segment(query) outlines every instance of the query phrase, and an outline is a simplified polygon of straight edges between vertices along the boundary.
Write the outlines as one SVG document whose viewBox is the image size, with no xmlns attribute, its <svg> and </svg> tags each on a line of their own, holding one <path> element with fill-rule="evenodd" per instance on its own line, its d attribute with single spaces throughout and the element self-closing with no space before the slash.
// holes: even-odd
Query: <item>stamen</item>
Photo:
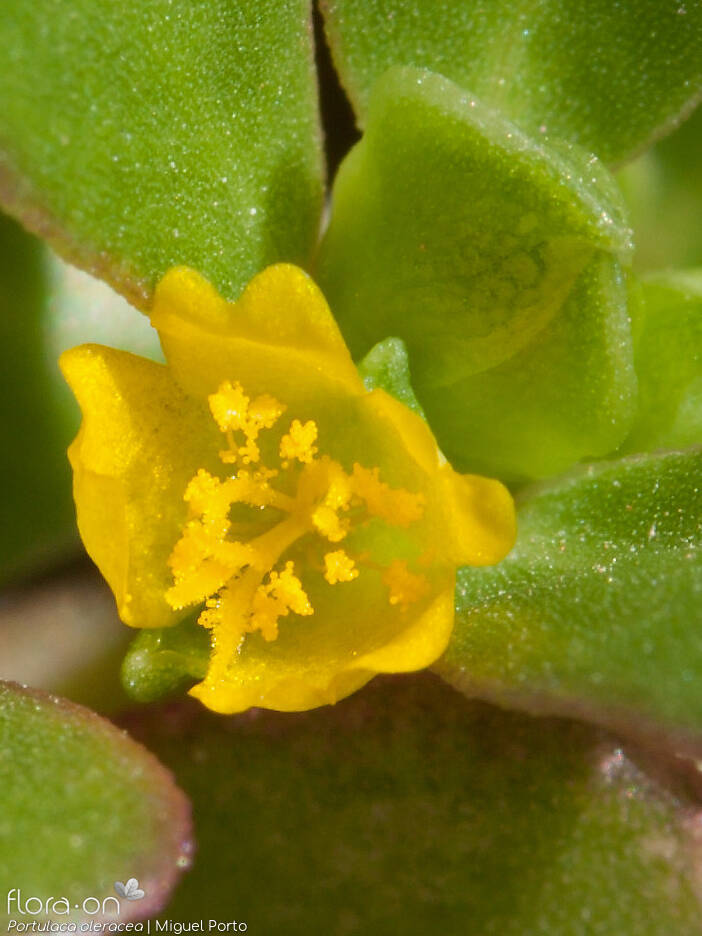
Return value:
<svg viewBox="0 0 702 936">
<path fill-rule="evenodd" d="M 209 407 L 216 422 L 222 432 L 245 431 L 248 421 L 248 414 L 250 399 L 244 392 L 240 384 L 227 381 L 221 384 L 216 393 L 208 396 Z"/>
<path fill-rule="evenodd" d="M 318 450 L 314 443 L 318 434 L 316 423 L 310 420 L 303 424 L 296 419 L 291 422 L 289 432 L 282 437 L 280 444 L 280 457 L 287 460 L 296 459 L 305 465 L 312 462 Z"/>
<path fill-rule="evenodd" d="M 219 453 L 223 462 L 233 464 L 240 460 L 245 464 L 256 463 L 260 458 L 260 451 L 256 441 L 261 430 L 271 428 L 286 408 L 267 393 L 252 400 L 245 394 L 239 382 L 224 381 L 216 393 L 207 397 L 211 412 L 221 431 L 226 434 L 229 448 Z M 247 440 L 243 445 L 237 446 L 233 436 L 233 432 L 242 432 Z"/>
<path fill-rule="evenodd" d="M 350 526 L 348 520 L 341 520 L 333 509 L 325 504 L 321 504 L 315 511 L 312 516 L 312 521 L 318 532 L 327 538 L 330 542 L 335 543 L 340 541 L 346 537 Z"/>
<path fill-rule="evenodd" d="M 392 525 L 406 527 L 421 518 L 423 512 L 424 498 L 421 493 L 414 494 L 402 489 L 395 489 L 379 480 L 379 468 L 367 469 L 356 463 L 353 467 L 353 492 L 364 501 L 370 514 L 379 518 Z"/>
<path fill-rule="evenodd" d="M 349 582 L 357 578 L 359 573 L 354 561 L 346 554 L 344 550 L 337 550 L 324 555 L 325 569 L 324 576 L 328 583 L 332 585 L 345 582 Z"/>
<path fill-rule="evenodd" d="M 389 604 L 398 605 L 404 610 L 410 605 L 422 599 L 427 593 L 429 589 L 429 584 L 425 576 L 415 574 L 409 571 L 406 560 L 394 560 L 383 575 L 383 581 L 389 590 Z"/>
<path fill-rule="evenodd" d="M 278 621 L 279 617 L 288 615 L 290 611 L 302 616 L 312 615 L 314 611 L 300 581 L 294 574 L 294 564 L 289 561 L 281 572 L 270 571 L 268 583 L 259 585 L 253 599 L 250 627 L 252 631 L 259 630 L 266 641 L 274 641 L 278 635 Z"/>
<path fill-rule="evenodd" d="M 312 521 L 317 531 L 331 542 L 338 542 L 345 538 L 350 528 L 350 519 L 339 517 L 339 511 L 348 511 L 353 493 L 351 480 L 340 464 L 324 456 L 315 461 L 316 472 L 312 476 L 310 471 L 311 487 L 318 491 L 326 489 L 326 493 L 322 501 L 312 513 Z"/>
</svg>

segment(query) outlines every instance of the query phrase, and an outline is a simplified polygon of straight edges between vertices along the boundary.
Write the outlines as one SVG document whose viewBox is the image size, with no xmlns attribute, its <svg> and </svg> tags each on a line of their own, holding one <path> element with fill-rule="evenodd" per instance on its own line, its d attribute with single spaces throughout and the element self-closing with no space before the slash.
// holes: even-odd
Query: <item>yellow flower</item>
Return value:
<svg viewBox="0 0 702 936">
<path fill-rule="evenodd" d="M 67 351 L 60 362 L 84 412 L 82 427 L 70 450 L 79 528 L 86 547 L 114 591 L 121 619 L 135 627 L 165 627 L 198 609 L 198 621 L 210 633 L 211 653 L 207 676 L 190 691 L 216 712 L 237 712 L 252 706 L 298 711 L 343 698 L 378 673 L 412 671 L 430 665 L 444 650 L 452 630 L 455 567 L 497 562 L 513 544 L 515 525 L 512 498 L 498 481 L 456 474 L 443 458 L 425 421 L 382 390 L 366 391 L 321 292 L 304 272 L 290 265 L 276 265 L 254 278 L 237 303 L 227 303 L 194 270 L 172 269 L 156 288 L 151 318 L 160 335 L 167 367 L 106 347 L 87 345 Z"/>
</svg>

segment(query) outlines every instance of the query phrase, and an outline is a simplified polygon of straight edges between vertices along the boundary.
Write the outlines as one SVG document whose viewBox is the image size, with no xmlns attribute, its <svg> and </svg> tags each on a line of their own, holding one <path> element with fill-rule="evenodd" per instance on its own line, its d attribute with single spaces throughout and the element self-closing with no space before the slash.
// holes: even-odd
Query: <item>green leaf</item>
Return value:
<svg viewBox="0 0 702 936">
<path fill-rule="evenodd" d="M 702 164 L 700 160 L 702 149 L 702 108 L 701 107 L 672 134 L 659 142 L 618 174 L 618 181 L 622 188 L 630 213 L 636 241 L 635 268 L 641 271 L 647 271 L 673 267 L 702 266 Z"/>
<path fill-rule="evenodd" d="M 685 448 L 702 442 L 702 270 L 664 273 L 650 276 L 639 284 L 639 307 L 635 347 L 635 363 L 639 384 L 639 414 L 631 433 L 622 447 L 623 453 L 668 448 Z"/>
<path fill-rule="evenodd" d="M 702 924 L 693 866 L 700 849 L 691 836 L 699 805 L 688 794 L 647 776 L 642 759 L 596 729 L 573 723 L 529 718 L 469 702 L 433 678 L 426 676 L 378 681 L 336 706 L 296 715 L 260 712 L 224 719 L 188 706 L 135 713 L 128 725 L 170 765 L 193 800 L 199 843 L 198 860 L 164 915 L 171 920 L 214 919 L 246 922 L 250 933 L 371 933 L 375 936 L 422 936 L 434 932 L 496 936 L 565 936 L 611 932 L 623 936 L 698 936 Z"/>
<path fill-rule="evenodd" d="M 640 456 L 578 469 L 574 474 L 532 491 L 522 499 L 518 515 L 518 541 L 513 551 L 497 568 L 462 570 L 458 574 L 456 627 L 445 655 L 435 667 L 446 679 L 469 694 L 538 711 L 583 716 L 629 732 L 666 733 L 699 751 L 702 717 L 702 451 Z"/>
<path fill-rule="evenodd" d="M 193 4 L 168 0 L 120 0 L 97 5 L 91 0 L 59 4 L 52 0 L 5 0 L 0 38 L 0 99 L 4 102 L 0 116 L 0 191 L 8 208 L 78 265 L 108 280 L 137 305 L 145 306 L 156 280 L 174 264 L 194 265 L 232 300 L 255 273 L 277 259 L 305 264 L 316 237 L 322 197 L 322 173 L 309 6 L 308 0 L 263 0 L 246 4 L 215 0 Z"/>
<path fill-rule="evenodd" d="M 323 0 L 328 36 L 336 66 L 360 120 L 365 125 L 373 83 L 390 65 L 423 66 L 446 76 L 500 110 L 529 132 L 576 142 L 608 162 L 620 161 L 643 147 L 653 137 L 669 130 L 700 97 L 702 89 L 702 8 L 698 3 L 651 0 L 623 3 L 600 0 L 564 5 L 562 0 L 541 0 L 537 3 L 516 5 L 512 0 L 493 0 L 488 4 L 474 0 L 417 0 L 410 5 L 399 0 Z"/>
<path fill-rule="evenodd" d="M 61 923 L 96 914 L 95 898 L 101 906 L 107 896 L 106 911 L 115 913 L 114 882 L 137 876 L 146 897 L 137 903 L 121 901 L 119 921 L 145 917 L 159 910 L 189 859 L 191 850 L 189 804 L 168 773 L 150 753 L 107 721 L 76 705 L 9 683 L 0 683 L 0 736 L 2 743 L 0 782 L 4 794 L 0 830 L 0 877 L 7 892 L 16 887 L 22 908 L 29 897 L 67 901 L 40 913 L 34 900 L 29 905 L 30 917 L 57 919 Z M 0 920 L 7 925 L 11 919 L 23 919 L 8 895 L 0 907 Z"/>
<path fill-rule="evenodd" d="M 407 343 L 415 392 L 446 454 L 461 468 L 497 474 L 504 478 L 539 477 L 561 471 L 580 458 L 603 455 L 617 447 L 626 434 L 636 401 L 625 287 L 617 258 L 628 256 L 630 234 L 612 178 L 596 161 L 573 148 L 555 150 L 532 140 L 445 78 L 415 69 L 393 69 L 377 84 L 365 136 L 343 163 L 335 184 L 332 219 L 320 251 L 318 277 L 356 357 L 387 335 L 397 335 Z"/>
</svg>

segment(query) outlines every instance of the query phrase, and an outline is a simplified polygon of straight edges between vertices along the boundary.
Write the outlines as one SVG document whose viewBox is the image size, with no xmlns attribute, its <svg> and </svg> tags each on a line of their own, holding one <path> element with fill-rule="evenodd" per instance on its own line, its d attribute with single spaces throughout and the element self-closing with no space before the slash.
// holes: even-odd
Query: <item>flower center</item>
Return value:
<svg viewBox="0 0 702 936">
<path fill-rule="evenodd" d="M 278 443 L 278 468 L 270 468 L 262 464 L 259 437 L 262 431 L 272 429 L 286 409 L 270 395 L 249 398 L 238 383 L 224 382 L 208 399 L 211 412 L 228 445 L 219 455 L 223 464 L 236 467 L 224 480 L 201 468 L 187 485 L 184 496 L 190 514 L 168 561 L 175 581 L 164 597 L 174 610 L 205 601 L 198 622 L 211 631 L 213 654 L 210 676 L 223 675 L 247 634 L 258 631 L 267 642 L 277 639 L 279 619 L 291 613 L 308 616 L 315 613 L 292 561 L 283 557 L 305 535 L 323 542 L 325 550 L 318 567 L 329 587 L 352 582 L 359 577 L 359 565 L 380 569 L 365 556 L 352 556 L 343 548 L 327 549 L 345 540 L 352 527 L 375 517 L 392 526 L 407 527 L 423 516 L 423 495 L 391 487 L 380 480 L 378 468 L 367 469 L 356 462 L 349 474 L 338 461 L 319 453 L 317 423 L 293 419 Z M 422 598 L 429 590 L 425 576 L 411 572 L 405 560 L 396 560 L 382 568 L 389 604 L 403 609 Z M 236 504 L 257 508 L 257 528 L 266 527 L 263 533 L 249 538 L 233 538 L 231 511 Z"/>
</svg>

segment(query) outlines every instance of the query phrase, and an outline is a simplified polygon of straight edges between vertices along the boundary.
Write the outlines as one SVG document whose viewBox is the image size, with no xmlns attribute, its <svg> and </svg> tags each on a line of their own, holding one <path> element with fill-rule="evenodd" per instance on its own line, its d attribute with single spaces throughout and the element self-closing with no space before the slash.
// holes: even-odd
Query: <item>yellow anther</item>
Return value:
<svg viewBox="0 0 702 936">
<path fill-rule="evenodd" d="M 237 448 L 236 453 L 244 464 L 257 463 L 260 458 L 260 450 L 253 438 L 248 438 L 245 444 Z M 235 463 L 236 458 L 231 457 L 235 454 L 230 450 L 226 450 L 219 455 L 225 463 Z"/>
<path fill-rule="evenodd" d="M 389 604 L 398 605 L 404 609 L 423 598 L 429 592 L 429 584 L 425 576 L 415 574 L 409 571 L 406 560 L 395 560 L 388 567 L 383 576 L 383 582 L 389 589 Z"/>
<path fill-rule="evenodd" d="M 259 462 L 260 452 L 256 440 L 262 429 L 271 428 L 286 408 L 270 395 L 264 394 L 252 400 L 247 396 L 238 382 L 225 381 L 219 387 L 217 392 L 208 396 L 208 402 L 213 416 L 220 430 L 227 435 L 229 449 L 219 453 L 223 462 L 229 464 L 236 463 L 239 459 L 245 464 Z M 243 432 L 246 442 L 238 447 L 233 438 L 233 432 Z"/>
<path fill-rule="evenodd" d="M 210 560 L 203 563 L 194 574 L 177 578 L 174 585 L 166 591 L 165 597 L 169 605 L 175 610 L 180 610 L 190 605 L 203 600 L 206 596 L 211 595 L 224 585 L 231 573 L 229 567 Z"/>
<path fill-rule="evenodd" d="M 273 397 L 267 394 L 263 394 L 253 400 L 249 406 L 249 421 L 257 426 L 259 430 L 264 429 L 270 429 L 287 408 Z"/>
<path fill-rule="evenodd" d="M 331 542 L 338 542 L 346 536 L 350 527 L 350 519 L 339 517 L 339 511 L 348 511 L 352 496 L 352 487 L 350 478 L 339 463 L 324 456 L 316 461 L 307 470 L 308 477 L 306 486 L 307 490 L 319 504 L 312 512 L 312 522 L 317 531 Z M 317 501 L 320 493 L 324 494 L 322 501 Z"/>
<path fill-rule="evenodd" d="M 368 512 L 392 525 L 406 527 L 420 519 L 423 513 L 424 498 L 421 493 L 415 494 L 402 489 L 395 489 L 380 480 L 378 468 L 368 469 L 356 463 L 353 467 L 352 483 L 354 493 L 365 502 Z"/>
<path fill-rule="evenodd" d="M 338 542 L 345 538 L 348 532 L 350 526 L 349 521 L 340 519 L 337 513 L 330 507 L 325 504 L 321 504 L 312 515 L 312 522 L 319 533 L 332 543 Z"/>
<path fill-rule="evenodd" d="M 225 540 L 229 524 L 220 529 L 211 529 L 198 520 L 192 520 L 186 524 L 182 537 L 175 546 L 169 558 L 169 564 L 174 576 L 174 584 L 166 593 L 165 597 L 172 608 L 179 609 L 208 598 L 221 588 L 230 578 L 255 558 L 255 551 L 247 544 Z"/>
<path fill-rule="evenodd" d="M 280 458 L 285 459 L 296 459 L 305 465 L 312 462 L 318 450 L 314 444 L 318 434 L 316 423 L 310 419 L 303 424 L 295 418 L 290 425 L 289 432 L 282 437 L 280 444 Z"/>
<path fill-rule="evenodd" d="M 321 459 L 328 465 L 328 489 L 324 501 L 327 506 L 336 511 L 341 509 L 347 510 L 353 494 L 352 479 L 345 472 L 340 464 L 330 459 Z"/>
<path fill-rule="evenodd" d="M 221 599 L 218 597 L 207 600 L 205 610 L 202 611 L 198 618 L 198 624 L 208 629 L 212 629 L 216 627 L 220 624 L 222 619 L 221 608 Z"/>
<path fill-rule="evenodd" d="M 258 586 L 252 602 L 252 612 L 249 627 L 250 631 L 259 630 L 266 641 L 274 641 L 278 635 L 278 621 L 279 617 L 288 615 L 290 611 L 303 616 L 314 614 L 313 609 L 299 579 L 294 575 L 294 564 L 288 561 L 281 572 L 271 571 L 269 575 L 269 581 Z"/>
<path fill-rule="evenodd" d="M 332 585 L 345 582 L 349 582 L 357 578 L 359 573 L 355 566 L 355 562 L 346 554 L 344 550 L 337 550 L 324 555 L 325 569 L 324 576 L 328 583 Z"/>
<path fill-rule="evenodd" d="M 213 416 L 222 432 L 233 431 L 245 431 L 248 421 L 248 413 L 250 398 L 246 395 L 238 382 L 233 384 L 228 381 L 224 381 L 215 393 L 208 396 L 208 403 Z"/>
<path fill-rule="evenodd" d="M 226 519 L 232 502 L 225 483 L 204 469 L 200 469 L 188 484 L 183 499 L 189 504 L 191 516 L 201 516 L 205 522 Z"/>
</svg>

